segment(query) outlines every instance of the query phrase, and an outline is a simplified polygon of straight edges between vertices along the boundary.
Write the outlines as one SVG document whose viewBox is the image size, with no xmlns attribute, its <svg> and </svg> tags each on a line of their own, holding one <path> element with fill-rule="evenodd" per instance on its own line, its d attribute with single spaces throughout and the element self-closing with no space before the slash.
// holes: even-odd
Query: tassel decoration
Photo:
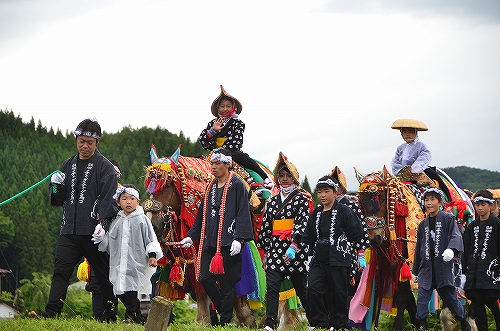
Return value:
<svg viewBox="0 0 500 331">
<path fill-rule="evenodd" d="M 82 263 L 81 262 L 77 270 L 77 278 L 82 281 L 89 282 L 90 280 L 90 264 L 89 264 L 87 259 L 85 257 L 84 260 Z"/>
<path fill-rule="evenodd" d="M 169 277 L 171 285 L 176 283 L 182 286 L 182 285 L 184 281 L 184 273 L 181 267 L 179 262 L 179 258 L 176 258 L 176 260 L 173 265 L 170 271 Z"/>
<path fill-rule="evenodd" d="M 372 212 L 374 213 L 380 210 L 380 206 L 378 194 L 372 194 L 371 198 Z"/>
<path fill-rule="evenodd" d="M 410 270 L 410 268 L 407 263 L 403 263 L 400 270 L 400 281 L 407 281 L 413 278 Z"/>
<path fill-rule="evenodd" d="M 225 273 L 224 268 L 223 258 L 221 252 L 216 252 L 216 253 L 212 259 L 212 262 L 211 260 L 209 271 L 214 274 L 223 274 Z"/>
</svg>

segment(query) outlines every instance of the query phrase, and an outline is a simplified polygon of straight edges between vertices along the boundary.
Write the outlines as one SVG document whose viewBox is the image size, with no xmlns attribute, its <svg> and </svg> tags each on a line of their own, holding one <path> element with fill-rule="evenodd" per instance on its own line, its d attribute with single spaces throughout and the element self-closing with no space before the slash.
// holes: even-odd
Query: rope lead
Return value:
<svg viewBox="0 0 500 331">
<path fill-rule="evenodd" d="M 60 172 L 60 170 L 55 170 L 40 181 L 34 184 L 21 192 L 6 200 L 0 203 L 0 207 L 9 202 L 24 194 L 41 184 L 48 179 L 54 174 Z"/>
</svg>

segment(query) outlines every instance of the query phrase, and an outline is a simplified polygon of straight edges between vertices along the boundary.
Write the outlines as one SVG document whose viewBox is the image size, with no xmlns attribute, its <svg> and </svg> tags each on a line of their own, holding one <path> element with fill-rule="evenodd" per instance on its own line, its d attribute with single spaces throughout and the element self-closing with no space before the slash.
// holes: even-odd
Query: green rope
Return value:
<svg viewBox="0 0 500 331">
<path fill-rule="evenodd" d="M 26 189 L 12 197 L 0 203 L 0 207 L 1 206 L 11 201 L 24 194 L 41 184 L 48 179 L 54 174 L 60 172 L 60 170 L 55 170 L 57 171 L 54 171 L 50 174 L 45 177 L 45 178 Z"/>
</svg>

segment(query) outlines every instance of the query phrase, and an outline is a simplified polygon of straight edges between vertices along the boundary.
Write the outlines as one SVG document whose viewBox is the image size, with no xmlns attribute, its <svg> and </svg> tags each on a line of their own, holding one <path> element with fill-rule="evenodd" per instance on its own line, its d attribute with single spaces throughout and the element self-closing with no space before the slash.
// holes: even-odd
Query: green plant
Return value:
<svg viewBox="0 0 500 331">
<path fill-rule="evenodd" d="M 49 275 L 44 273 L 33 272 L 33 280 L 25 279 L 20 281 L 19 295 L 20 301 L 19 305 L 24 306 L 26 310 L 31 310 L 40 311 L 44 310 L 44 308 L 47 302 L 50 289 L 51 279 Z"/>
</svg>

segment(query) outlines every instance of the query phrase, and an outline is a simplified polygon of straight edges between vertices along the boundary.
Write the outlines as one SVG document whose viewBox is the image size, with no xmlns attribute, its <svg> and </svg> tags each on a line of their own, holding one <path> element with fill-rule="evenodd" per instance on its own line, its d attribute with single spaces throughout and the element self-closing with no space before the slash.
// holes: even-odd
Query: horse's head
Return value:
<svg viewBox="0 0 500 331">
<path fill-rule="evenodd" d="M 357 179 L 360 184 L 358 192 L 359 202 L 362 211 L 365 218 L 370 243 L 372 247 L 379 247 L 387 238 L 387 233 L 386 229 L 387 225 L 387 191 L 386 170 L 385 167 L 383 172 L 374 172 L 365 176 L 362 175 L 355 169 Z"/>
<path fill-rule="evenodd" d="M 165 236 L 173 229 L 172 221 L 179 215 L 181 201 L 175 185 L 179 180 L 179 176 L 176 171 L 176 165 L 179 155 L 179 148 L 170 158 L 164 157 L 158 158 L 156 155 L 156 150 L 153 144 L 150 154 L 152 165 L 148 167 L 145 181 L 146 191 L 149 195 L 149 199 L 143 202 L 143 207 L 146 214 L 151 220 L 153 227 L 158 238 L 165 240 Z"/>
</svg>

